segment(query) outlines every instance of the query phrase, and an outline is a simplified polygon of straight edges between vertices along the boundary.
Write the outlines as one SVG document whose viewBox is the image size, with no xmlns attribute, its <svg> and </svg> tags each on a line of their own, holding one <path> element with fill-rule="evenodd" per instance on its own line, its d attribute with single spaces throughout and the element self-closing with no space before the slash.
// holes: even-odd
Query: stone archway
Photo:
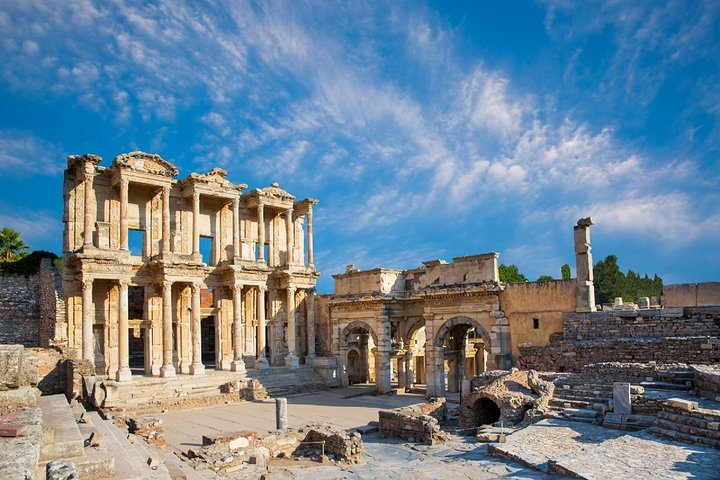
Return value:
<svg viewBox="0 0 720 480">
<path fill-rule="evenodd" d="M 378 370 L 387 362 L 387 358 L 381 356 L 385 353 L 380 351 L 381 344 L 377 333 L 369 323 L 361 320 L 356 320 L 347 325 L 341 332 L 339 341 L 340 347 L 338 355 L 338 362 L 340 366 L 339 378 L 342 385 L 350 385 L 352 376 L 354 381 L 360 378 L 367 382 L 375 382 L 377 392 L 382 394 L 390 392 L 389 376 L 378 374 Z M 350 354 L 354 352 L 358 355 Z"/>
<path fill-rule="evenodd" d="M 343 329 L 342 334 L 340 340 L 344 346 L 348 346 L 348 339 L 351 334 L 359 330 L 363 330 L 368 332 L 371 336 L 375 345 L 378 345 L 378 339 L 377 334 L 374 330 L 369 324 L 365 322 L 360 320 L 356 320 L 349 324 Z"/>
<path fill-rule="evenodd" d="M 443 347 L 445 342 L 445 337 L 450 330 L 459 325 L 466 325 L 474 328 L 482 337 L 486 345 L 487 350 L 491 348 L 490 336 L 482 325 L 477 320 L 464 316 L 456 316 L 446 321 L 438 330 L 434 338 L 433 345 L 439 347 Z"/>
</svg>

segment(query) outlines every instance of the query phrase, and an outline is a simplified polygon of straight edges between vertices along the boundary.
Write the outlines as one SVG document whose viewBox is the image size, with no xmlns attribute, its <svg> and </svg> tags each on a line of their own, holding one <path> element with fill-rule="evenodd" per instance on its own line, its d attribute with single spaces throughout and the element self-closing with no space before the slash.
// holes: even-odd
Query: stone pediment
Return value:
<svg viewBox="0 0 720 480">
<path fill-rule="evenodd" d="M 139 172 L 165 176 L 170 177 L 178 176 L 178 169 L 172 164 L 156 154 L 150 154 L 137 151 L 118 155 L 113 161 L 113 165 L 123 169 L 130 169 Z"/>
<path fill-rule="evenodd" d="M 262 194 L 272 197 L 284 200 L 294 200 L 295 197 L 283 189 L 279 187 L 279 183 L 272 183 L 271 186 L 261 189 Z"/>
<path fill-rule="evenodd" d="M 220 168 L 215 168 L 204 174 L 193 173 L 187 178 L 193 183 L 202 184 L 210 186 L 215 186 L 227 189 L 231 189 L 244 190 L 248 186 L 245 184 L 235 185 L 227 179 L 227 171 Z"/>
</svg>

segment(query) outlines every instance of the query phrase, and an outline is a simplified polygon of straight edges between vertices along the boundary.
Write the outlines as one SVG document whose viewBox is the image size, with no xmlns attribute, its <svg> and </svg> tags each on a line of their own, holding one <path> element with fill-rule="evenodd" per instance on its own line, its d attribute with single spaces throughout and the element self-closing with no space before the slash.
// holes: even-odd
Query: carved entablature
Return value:
<svg viewBox="0 0 720 480">
<path fill-rule="evenodd" d="M 294 214 L 295 218 L 306 215 L 307 213 L 311 211 L 313 206 L 318 204 L 319 200 L 312 198 L 307 198 L 300 201 L 294 203 L 294 208 L 293 206 Z"/>
<path fill-rule="evenodd" d="M 69 170 L 76 170 L 82 175 L 87 173 L 92 175 L 98 165 L 102 159 L 102 157 L 91 154 L 82 154 L 80 155 L 69 155 L 67 158 L 67 166 Z"/>
<path fill-rule="evenodd" d="M 242 184 L 236 185 L 227 179 L 227 171 L 220 168 L 215 168 L 205 174 L 192 173 L 186 178 L 178 182 L 183 188 L 184 195 L 189 195 L 195 191 L 203 195 L 213 196 L 230 199 L 239 197 L 243 190 L 247 188 L 247 184 Z"/>
<path fill-rule="evenodd" d="M 295 196 L 291 195 L 286 191 L 284 189 L 280 188 L 278 183 L 272 183 L 270 187 L 266 187 L 261 190 L 264 196 L 269 196 L 283 200 L 294 200 Z"/>
<path fill-rule="evenodd" d="M 156 154 L 150 154 L 138 151 L 118 155 L 113 161 L 113 167 L 120 169 L 128 169 L 139 172 L 169 177 L 171 178 L 178 175 L 178 169 L 172 164 Z"/>
<path fill-rule="evenodd" d="M 267 206 L 285 210 L 293 208 L 293 202 L 295 197 L 280 187 L 278 183 L 273 183 L 271 186 L 260 189 L 255 189 L 248 193 L 245 198 L 246 206 L 253 207 L 261 204 Z"/>
</svg>

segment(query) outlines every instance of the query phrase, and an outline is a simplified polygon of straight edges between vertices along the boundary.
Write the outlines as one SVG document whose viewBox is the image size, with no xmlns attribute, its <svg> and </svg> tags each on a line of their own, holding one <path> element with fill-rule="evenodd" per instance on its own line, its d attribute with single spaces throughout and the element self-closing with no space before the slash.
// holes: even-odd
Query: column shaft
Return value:
<svg viewBox="0 0 720 480">
<path fill-rule="evenodd" d="M 199 250 L 200 236 L 199 227 L 200 205 L 200 196 L 199 192 L 193 192 L 193 254 L 199 255 Z"/>
<path fill-rule="evenodd" d="M 309 206 L 307 214 L 307 248 L 308 266 L 312 267 L 314 265 L 313 248 L 313 220 L 312 206 Z"/>
<path fill-rule="evenodd" d="M 240 257 L 241 255 L 240 224 L 239 207 L 239 198 L 233 198 L 233 253 L 234 257 Z"/>
<path fill-rule="evenodd" d="M 167 281 L 163 283 L 163 364 L 160 372 L 162 377 L 176 377 L 175 369 L 173 365 L 173 354 L 172 315 L 172 298 L 171 291 L 172 283 Z"/>
<path fill-rule="evenodd" d="M 202 362 L 201 339 L 201 304 L 200 293 L 201 289 L 199 284 L 191 283 L 192 299 L 191 305 L 192 309 L 192 363 L 190 367 L 190 375 L 200 375 L 204 373 L 205 368 Z"/>
<path fill-rule="evenodd" d="M 93 242 L 92 234 L 93 232 L 93 220 L 92 205 L 94 200 L 93 179 L 93 173 L 86 170 L 84 184 L 85 182 L 84 201 L 84 246 L 92 246 Z M 86 168 L 92 168 L 94 171 L 92 164 L 86 165 Z"/>
<path fill-rule="evenodd" d="M 306 314 L 307 322 L 307 357 L 315 357 L 316 354 L 315 349 L 315 332 L 314 309 L 314 300 L 315 290 L 310 288 L 307 292 L 307 310 Z"/>
<path fill-rule="evenodd" d="M 163 187 L 162 200 L 162 254 L 170 253 L 170 188 L 169 186 Z"/>
<path fill-rule="evenodd" d="M 257 341 L 257 358 L 255 368 L 268 368 L 268 362 L 265 357 L 266 345 L 266 335 L 265 328 L 266 330 L 265 307 L 265 291 L 266 287 L 260 285 L 257 290 L 257 296 L 256 311 L 258 328 Z"/>
<path fill-rule="evenodd" d="M 231 364 L 231 370 L 237 372 L 245 372 L 245 365 L 242 354 L 243 354 L 243 341 L 242 318 L 242 285 L 233 285 L 233 292 L 233 360 Z"/>
<path fill-rule="evenodd" d="M 92 298 L 93 284 L 93 279 L 87 279 L 82 282 L 82 359 L 88 361 L 95 366 L 94 349 L 94 340 L 93 329 L 94 315 Z"/>
<path fill-rule="evenodd" d="M 119 284 L 119 310 L 118 333 L 118 369 L 116 377 L 116 381 L 130 381 L 132 376 L 129 366 L 129 331 L 128 318 L 129 314 L 128 309 L 128 284 L 122 280 Z"/>
<path fill-rule="evenodd" d="M 295 287 L 288 287 L 286 291 L 287 292 L 286 301 L 287 327 L 287 344 L 288 354 L 284 361 L 287 367 L 297 367 L 299 363 L 296 353 L 296 316 Z"/>
<path fill-rule="evenodd" d="M 120 182 L 120 250 L 129 250 L 128 243 L 128 199 L 129 181 L 126 179 L 121 179 Z"/>
<path fill-rule="evenodd" d="M 290 264 L 293 263 L 294 232 L 293 211 L 291 208 L 286 211 L 286 264 Z"/>
<path fill-rule="evenodd" d="M 264 255 L 265 233 L 264 210 L 264 206 L 260 203 L 258 206 L 257 217 L 258 215 L 258 246 L 257 261 L 264 262 L 265 260 Z"/>
</svg>

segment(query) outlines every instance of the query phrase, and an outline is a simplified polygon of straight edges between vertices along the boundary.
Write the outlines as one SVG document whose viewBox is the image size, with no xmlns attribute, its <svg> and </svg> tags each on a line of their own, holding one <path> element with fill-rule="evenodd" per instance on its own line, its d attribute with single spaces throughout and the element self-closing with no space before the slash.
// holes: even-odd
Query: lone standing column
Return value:
<svg viewBox="0 0 720 480">
<path fill-rule="evenodd" d="M 202 362 L 201 339 L 201 314 L 200 285 L 196 283 L 191 283 L 192 297 L 192 363 L 190 367 L 190 375 L 203 375 L 205 372 L 205 367 Z"/>
<path fill-rule="evenodd" d="M 593 217 L 580 218 L 574 228 L 574 239 L 576 258 L 576 312 L 589 312 L 596 311 L 594 292 L 593 268 L 590 241 L 590 227 L 596 223 Z"/>
<path fill-rule="evenodd" d="M 286 303 L 287 317 L 287 342 L 288 354 L 285 358 L 285 365 L 288 367 L 295 368 L 299 366 L 299 362 L 296 353 L 296 322 L 295 287 L 288 286 L 287 291 Z"/>
<path fill-rule="evenodd" d="M 120 183 L 120 249 L 127 251 L 129 250 L 128 243 L 128 198 L 129 182 L 127 179 L 121 178 Z"/>
<path fill-rule="evenodd" d="M 258 349 L 256 362 L 255 364 L 255 368 L 260 369 L 268 368 L 268 362 L 265 356 L 266 346 L 266 335 L 265 328 L 266 330 L 265 307 L 265 294 L 266 286 L 258 286 L 257 293 L 257 321 L 258 325 L 257 344 L 257 349 Z"/>
<path fill-rule="evenodd" d="M 257 217 L 258 215 L 258 246 L 257 261 L 261 262 L 265 262 L 264 254 L 265 234 L 264 211 L 264 207 L 262 203 L 259 203 L 258 206 Z"/>
<path fill-rule="evenodd" d="M 288 428 L 287 402 L 287 398 L 276 398 L 276 430 L 284 430 Z"/>
<path fill-rule="evenodd" d="M 243 348 L 242 313 L 242 293 L 243 285 L 232 285 L 233 293 L 233 360 L 231 364 L 231 371 L 244 373 L 246 369 L 242 354 L 243 354 Z"/>
<path fill-rule="evenodd" d="M 132 374 L 129 368 L 129 349 L 128 318 L 129 314 L 128 309 L 128 283 L 125 281 L 119 281 L 119 311 L 118 334 L 118 369 L 116 377 L 117 382 L 128 381 L 132 380 Z"/>
<path fill-rule="evenodd" d="M 160 370 L 160 375 L 167 378 L 177 376 L 173 364 L 173 359 L 172 314 L 171 301 L 172 297 L 171 292 L 172 283 L 166 280 L 163 284 L 163 364 Z"/>
<path fill-rule="evenodd" d="M 308 350 L 307 355 L 310 359 L 316 356 L 315 348 L 315 333 L 314 310 L 314 301 L 315 289 L 307 289 L 307 312 L 306 316 L 307 320 L 307 348 Z"/>
<path fill-rule="evenodd" d="M 92 297 L 93 283 L 93 279 L 84 279 L 82 282 L 82 359 L 88 361 L 94 366 L 95 365 L 94 352 L 94 346 L 93 323 L 94 317 Z"/>
<path fill-rule="evenodd" d="M 200 204 L 200 192 L 193 192 L 193 255 L 200 255 L 199 246 L 200 233 L 199 230 Z"/>
<path fill-rule="evenodd" d="M 162 215 L 162 254 L 170 253 L 170 186 L 164 186 L 162 194 L 162 208 L 163 206 Z"/>
</svg>

